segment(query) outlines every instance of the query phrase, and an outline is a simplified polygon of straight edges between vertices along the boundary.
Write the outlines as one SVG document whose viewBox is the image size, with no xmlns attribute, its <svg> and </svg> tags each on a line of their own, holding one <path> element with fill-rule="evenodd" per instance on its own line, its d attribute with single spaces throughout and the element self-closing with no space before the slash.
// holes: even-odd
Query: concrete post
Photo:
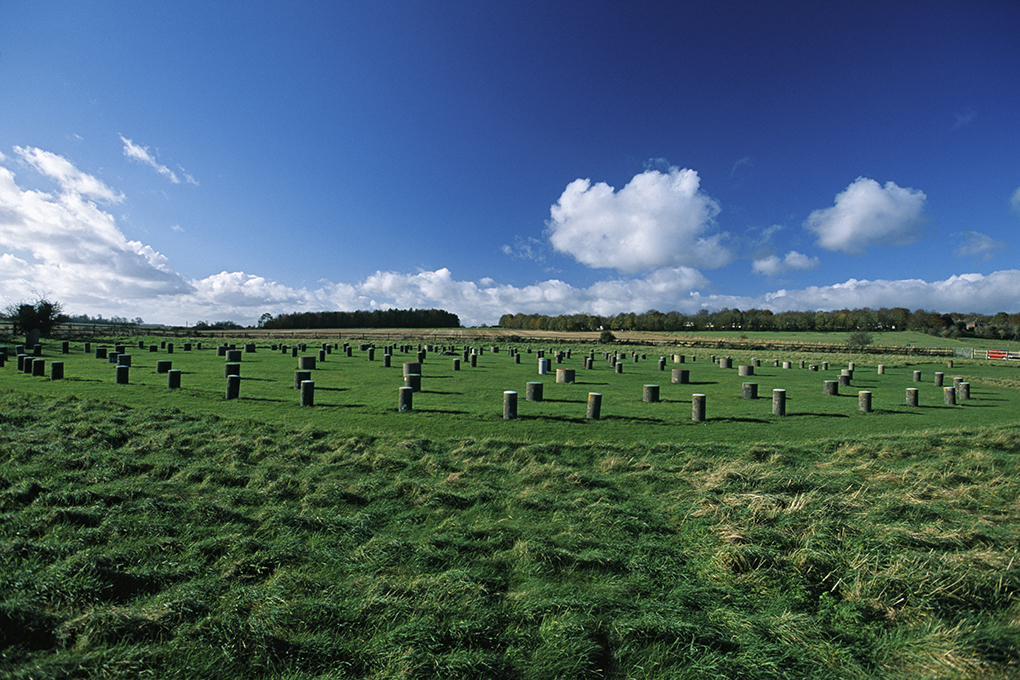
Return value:
<svg viewBox="0 0 1020 680">
<path fill-rule="evenodd" d="M 773 389 L 773 409 L 772 411 L 774 415 L 785 416 L 786 412 L 786 389 Z"/>
<path fill-rule="evenodd" d="M 398 412 L 411 412 L 413 409 L 413 388 L 406 386 L 398 388 Z"/>
<path fill-rule="evenodd" d="M 517 399 L 518 393 L 515 391 L 508 390 L 503 393 L 504 397 L 503 402 L 503 418 L 506 420 L 515 419 L 517 416 Z"/>
<path fill-rule="evenodd" d="M 703 422 L 706 418 L 706 394 L 694 394 L 692 397 L 692 420 L 699 422 Z"/>
<path fill-rule="evenodd" d="M 916 388 L 907 388 L 906 393 L 905 402 L 907 406 L 914 407 L 918 407 L 918 402 L 919 390 Z"/>
<path fill-rule="evenodd" d="M 305 407 L 314 405 L 314 381 L 310 380 L 305 380 L 300 383 L 300 406 Z"/>
</svg>

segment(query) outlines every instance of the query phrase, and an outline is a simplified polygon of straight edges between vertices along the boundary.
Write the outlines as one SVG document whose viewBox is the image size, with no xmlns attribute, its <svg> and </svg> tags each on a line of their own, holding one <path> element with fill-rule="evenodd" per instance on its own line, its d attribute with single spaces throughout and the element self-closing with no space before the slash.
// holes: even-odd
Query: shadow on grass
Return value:
<svg viewBox="0 0 1020 680">
<path fill-rule="evenodd" d="M 848 418 L 852 416 L 846 414 L 824 413 L 805 412 L 801 413 L 793 413 L 787 412 L 787 416 L 779 416 L 785 418 L 810 417 L 823 418 Z"/>
<path fill-rule="evenodd" d="M 453 409 L 421 408 L 416 406 L 412 408 L 413 412 L 445 414 L 466 415 L 471 415 L 471 413 L 466 411 Z"/>
</svg>

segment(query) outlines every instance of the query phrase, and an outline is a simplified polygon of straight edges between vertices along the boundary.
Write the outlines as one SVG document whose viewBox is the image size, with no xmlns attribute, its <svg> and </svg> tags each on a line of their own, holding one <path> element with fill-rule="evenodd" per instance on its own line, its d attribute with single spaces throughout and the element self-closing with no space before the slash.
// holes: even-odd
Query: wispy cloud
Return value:
<svg viewBox="0 0 1020 680">
<path fill-rule="evenodd" d="M 538 262 L 542 262 L 546 259 L 544 254 L 545 248 L 544 243 L 538 239 L 531 237 L 524 238 L 516 236 L 513 245 L 505 244 L 501 246 L 501 252 L 513 258 L 532 260 Z"/>
<path fill-rule="evenodd" d="M 776 255 L 753 260 L 752 269 L 756 273 L 771 277 L 781 276 L 792 271 L 805 271 L 817 268 L 820 263 L 819 259 L 810 257 L 796 251 L 790 251 L 782 258 Z"/>
<path fill-rule="evenodd" d="M 568 254 L 589 267 L 610 268 L 629 273 L 673 266 L 685 266 L 711 268 L 722 266 L 733 258 L 723 243 L 725 235 L 709 233 L 720 210 L 718 203 L 699 189 L 700 179 L 694 170 L 673 167 L 667 173 L 649 169 L 637 175 L 619 191 L 603 182 L 592 184 L 589 179 L 578 179 L 570 183 L 552 208 L 548 229 L 550 242 L 556 250 Z"/>
<path fill-rule="evenodd" d="M 900 187 L 891 181 L 882 186 L 872 179 L 860 177 L 835 197 L 834 207 L 813 211 L 804 224 L 805 228 L 816 233 L 818 237 L 817 244 L 824 248 L 849 254 L 863 254 L 869 245 L 903 245 L 917 240 L 924 222 L 925 194 L 918 190 Z"/>
<path fill-rule="evenodd" d="M 735 161 L 732 167 L 730 175 L 731 179 L 734 176 L 738 168 L 742 166 L 751 166 L 753 159 L 749 156 L 745 156 Z"/>
<path fill-rule="evenodd" d="M 1012 210 L 1018 214 L 1020 214 L 1020 188 L 1018 188 L 1011 197 L 1010 202 Z"/>
<path fill-rule="evenodd" d="M 159 163 L 149 151 L 148 147 L 142 146 L 120 135 L 120 138 L 123 144 L 123 153 L 129 159 L 138 161 L 151 167 L 170 181 L 175 184 L 179 184 L 181 182 L 176 173 L 165 165 Z M 185 178 L 185 182 L 196 185 L 199 183 L 179 166 L 178 167 Z"/>
<path fill-rule="evenodd" d="M 82 197 L 109 203 L 119 203 L 125 198 L 122 194 L 111 189 L 100 180 L 91 175 L 84 173 L 63 157 L 37 148 L 15 146 L 14 150 L 24 162 L 41 174 L 57 182 L 63 192 L 69 196 Z"/>
<path fill-rule="evenodd" d="M 954 113 L 954 124 L 951 129 L 955 130 L 967 126 L 976 118 L 977 113 L 973 108 L 969 108 L 963 112 L 958 112 Z"/>
<path fill-rule="evenodd" d="M 1007 250 L 1006 244 L 979 232 L 973 231 L 963 231 L 953 235 L 962 239 L 961 243 L 957 247 L 953 253 L 958 257 L 968 257 L 978 261 L 989 261 L 998 253 Z"/>
</svg>

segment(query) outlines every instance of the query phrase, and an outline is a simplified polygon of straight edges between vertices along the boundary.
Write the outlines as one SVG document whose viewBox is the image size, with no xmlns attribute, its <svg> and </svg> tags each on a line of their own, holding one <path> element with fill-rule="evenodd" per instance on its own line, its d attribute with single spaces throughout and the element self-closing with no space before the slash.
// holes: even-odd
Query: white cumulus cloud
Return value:
<svg viewBox="0 0 1020 680">
<path fill-rule="evenodd" d="M 603 182 L 592 184 L 589 179 L 577 179 L 569 184 L 551 210 L 551 219 L 548 225 L 550 242 L 557 251 L 569 254 L 588 267 L 612 268 L 629 273 L 676 266 L 711 268 L 722 266 L 733 258 L 723 242 L 726 235 L 709 233 L 720 210 L 718 202 L 700 191 L 700 180 L 695 170 L 672 167 L 666 172 L 648 170 L 637 175 L 619 191 Z"/>
<path fill-rule="evenodd" d="M 943 280 L 930 282 L 919 279 L 891 280 L 853 280 L 826 286 L 814 286 L 798 290 L 781 290 L 745 300 L 747 305 L 781 311 L 825 310 L 851 308 L 905 307 L 911 309 L 929 309 L 944 312 L 965 312 L 992 313 L 1015 310 L 1015 292 L 1020 284 L 1020 270 L 1002 270 L 986 275 L 971 273 L 951 276 Z"/>
<path fill-rule="evenodd" d="M 781 258 L 775 255 L 753 260 L 752 269 L 756 273 L 772 277 L 780 276 L 792 271 L 807 271 L 818 267 L 820 263 L 818 258 L 809 257 L 797 251 L 791 251 Z"/>
<path fill-rule="evenodd" d="M 829 250 L 840 251 L 850 254 L 862 254 L 869 245 L 901 245 L 917 241 L 924 221 L 925 194 L 918 190 L 900 187 L 891 181 L 882 186 L 874 180 L 861 176 L 836 196 L 834 206 L 812 212 L 804 224 L 805 228 L 816 233 L 818 237 L 817 244 Z"/>
<path fill-rule="evenodd" d="M 38 149 L 15 147 L 15 151 L 32 167 L 56 182 L 58 190 L 52 193 L 21 189 L 9 169 L 0 166 L 0 256 L 4 257 L 5 270 L 17 264 L 18 275 L 5 280 L 3 293 L 12 301 L 30 298 L 35 290 L 43 290 L 70 306 L 76 303 L 91 304 L 98 300 L 138 300 L 161 294 L 187 292 L 191 287 L 172 268 L 166 258 L 146 244 L 127 240 L 116 224 L 114 217 L 94 201 L 119 202 L 123 197 L 92 176 L 80 171 L 64 158 Z"/>
</svg>

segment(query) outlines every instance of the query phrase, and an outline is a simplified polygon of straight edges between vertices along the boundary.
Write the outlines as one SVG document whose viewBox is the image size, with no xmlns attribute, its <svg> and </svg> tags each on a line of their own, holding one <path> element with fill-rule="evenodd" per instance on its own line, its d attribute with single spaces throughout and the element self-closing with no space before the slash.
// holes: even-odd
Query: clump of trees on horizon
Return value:
<svg viewBox="0 0 1020 680">
<path fill-rule="evenodd" d="M 458 315 L 438 309 L 417 310 L 413 309 L 396 309 L 346 312 L 348 311 L 297 312 L 276 315 L 263 314 L 257 326 L 267 329 L 314 329 L 337 328 L 459 328 L 461 324 Z"/>
<path fill-rule="evenodd" d="M 712 312 L 703 309 L 692 316 L 675 311 L 664 313 L 657 310 L 650 310 L 641 314 L 623 313 L 612 316 L 577 314 L 553 316 L 534 314 L 504 314 L 499 321 L 499 327 L 509 329 L 565 331 L 658 331 L 689 332 L 711 330 L 769 331 L 866 332 L 915 330 L 945 337 L 983 337 L 1007 340 L 1020 340 L 1020 313 L 1012 314 L 1001 312 L 994 315 L 943 313 L 919 309 L 912 312 L 904 307 L 875 309 L 866 308 L 829 311 L 799 311 L 775 312 L 759 309 L 723 309 Z"/>
</svg>

